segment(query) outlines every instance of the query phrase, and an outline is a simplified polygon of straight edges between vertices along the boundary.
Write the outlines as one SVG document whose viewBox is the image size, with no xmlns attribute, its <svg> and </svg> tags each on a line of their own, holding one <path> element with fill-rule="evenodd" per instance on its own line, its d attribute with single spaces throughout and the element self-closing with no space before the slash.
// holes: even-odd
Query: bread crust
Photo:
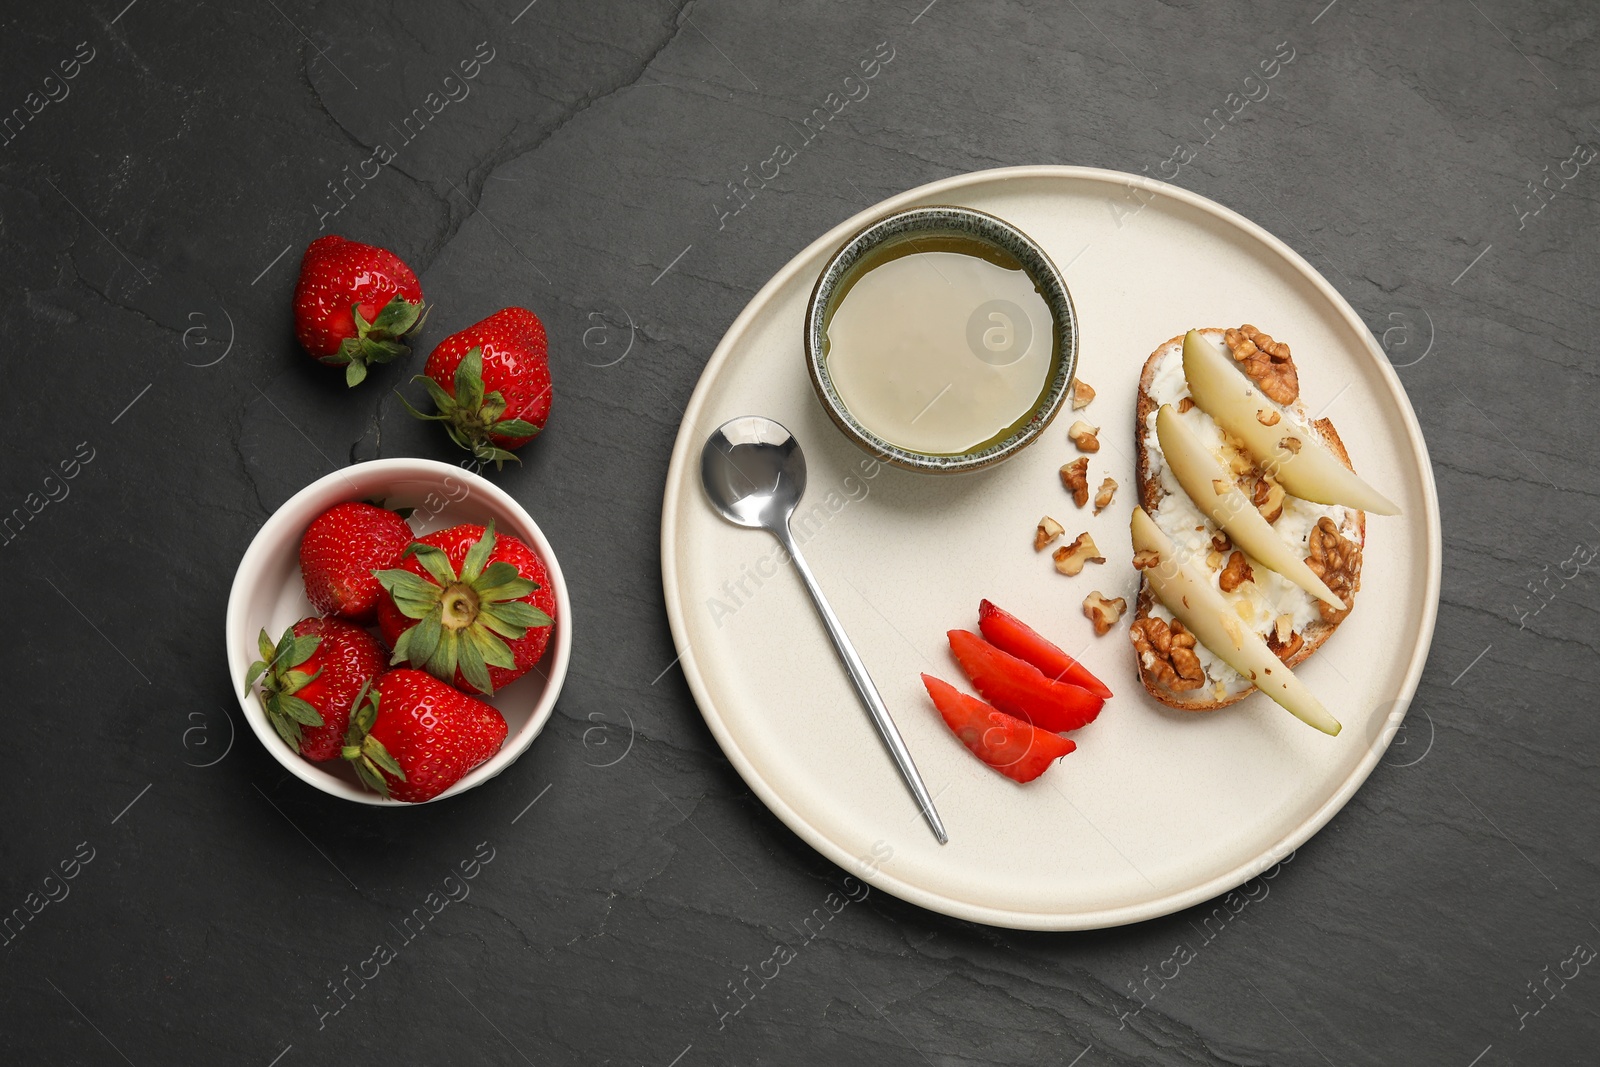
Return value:
<svg viewBox="0 0 1600 1067">
<path fill-rule="evenodd" d="M 1135 446 L 1139 504 L 1148 513 L 1153 514 L 1166 494 L 1157 477 L 1151 471 L 1151 436 L 1147 431 L 1149 416 L 1158 407 L 1149 392 L 1159 359 L 1170 346 L 1181 346 L 1185 335 L 1178 335 L 1157 347 L 1146 361 L 1140 377 L 1136 408 Z M 1208 689 L 1178 693 L 1163 685 L 1153 671 L 1148 671 L 1135 653 L 1136 665 L 1142 683 L 1151 696 L 1171 709 L 1194 712 L 1214 711 L 1234 704 L 1258 690 L 1251 686 L 1220 700 L 1214 696 L 1198 697 L 1193 693 L 1212 692 Z M 1351 613 L 1347 611 L 1337 622 L 1329 623 L 1318 617 L 1300 632 L 1304 644 L 1284 662 L 1290 669 L 1309 658 Z M 1347 450 L 1330 420 L 1325 418 L 1311 422 L 1312 427 L 1345 466 L 1354 472 Z M 1142 577 L 1135 607 L 1135 621 L 1149 617 L 1155 600 L 1147 578 Z M 1365 512 L 1351 508 L 1355 517 L 1358 544 L 1365 549 Z M 1198 331 L 1221 345 L 1222 328 L 1205 328 Z M 1359 583 L 1359 575 L 1354 588 L 1345 600 L 1352 612 Z"/>
</svg>

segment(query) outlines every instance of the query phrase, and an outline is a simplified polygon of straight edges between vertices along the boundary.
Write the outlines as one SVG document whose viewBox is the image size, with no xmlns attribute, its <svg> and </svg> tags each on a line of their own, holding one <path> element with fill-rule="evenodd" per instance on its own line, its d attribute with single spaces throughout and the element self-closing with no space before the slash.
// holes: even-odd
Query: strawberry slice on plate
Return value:
<svg viewBox="0 0 1600 1067">
<path fill-rule="evenodd" d="M 949 728 L 968 749 L 989 767 L 1023 784 L 1036 779 L 1057 759 L 1075 750 L 1075 743 L 1056 734 L 1038 729 L 1026 721 L 1006 714 L 976 698 L 961 692 L 944 681 L 923 673 L 922 679 L 931 699 Z"/>
<path fill-rule="evenodd" d="M 342 755 L 351 762 L 364 785 L 392 799 L 414 803 L 435 798 L 501 749 L 509 729 L 498 709 L 460 692 L 424 672 L 402 667 L 384 674 L 363 695 L 364 699 L 352 715 Z"/>
<path fill-rule="evenodd" d="M 1077 685 L 1059 682 L 1047 677 L 1031 664 L 997 648 L 977 635 L 965 630 L 950 630 L 947 635 L 953 654 L 980 695 L 1004 713 L 1025 719 L 1042 730 L 1057 732 L 1076 730 L 1093 721 L 1098 715 L 1104 702 L 1102 698 Z"/>
<path fill-rule="evenodd" d="M 1048 678 L 1079 686 L 1102 698 L 1111 698 L 1113 692 L 1083 665 L 1014 616 L 985 599 L 980 602 L 979 617 L 981 634 L 995 647 L 1032 665 Z"/>
</svg>

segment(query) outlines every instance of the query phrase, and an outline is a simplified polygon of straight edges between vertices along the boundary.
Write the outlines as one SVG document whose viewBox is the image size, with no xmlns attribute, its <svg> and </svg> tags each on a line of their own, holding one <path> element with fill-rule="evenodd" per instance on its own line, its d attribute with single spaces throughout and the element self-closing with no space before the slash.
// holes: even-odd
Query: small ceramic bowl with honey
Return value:
<svg viewBox="0 0 1600 1067">
<path fill-rule="evenodd" d="M 825 265 L 812 292 L 804 325 L 808 373 L 824 408 L 843 434 L 871 455 L 905 469 L 929 473 L 960 473 L 992 466 L 1019 452 L 1042 433 L 1067 399 L 1077 362 L 1079 332 L 1071 296 L 1057 268 L 1042 248 L 1018 228 L 990 214 L 957 206 L 928 206 L 901 211 L 875 221 L 846 241 Z"/>
</svg>

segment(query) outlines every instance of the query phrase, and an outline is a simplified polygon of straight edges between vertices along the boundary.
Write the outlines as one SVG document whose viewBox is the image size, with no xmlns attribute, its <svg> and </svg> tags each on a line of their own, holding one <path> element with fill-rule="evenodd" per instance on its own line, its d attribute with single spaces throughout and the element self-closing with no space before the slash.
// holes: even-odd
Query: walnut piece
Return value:
<svg viewBox="0 0 1600 1067">
<path fill-rule="evenodd" d="M 1049 516 L 1043 516 L 1037 525 L 1034 538 L 1034 547 L 1036 551 L 1041 550 L 1064 534 L 1064 527 L 1055 520 Z"/>
<path fill-rule="evenodd" d="M 1103 480 L 1094 498 L 1094 514 L 1098 514 L 1112 503 L 1118 484 L 1113 478 L 1107 476 Z"/>
<path fill-rule="evenodd" d="M 1192 397 L 1185 396 L 1178 401 L 1177 410 L 1179 414 L 1183 414 L 1193 409 L 1196 405 Z"/>
<path fill-rule="evenodd" d="M 1259 423 L 1267 428 L 1279 424 L 1281 417 L 1278 411 L 1263 409 L 1256 412 L 1256 418 Z"/>
<path fill-rule="evenodd" d="M 1120 597 L 1109 599 L 1104 596 L 1096 589 L 1084 598 L 1082 611 L 1091 622 L 1097 635 L 1104 636 L 1120 619 L 1127 609 L 1127 601 Z"/>
<path fill-rule="evenodd" d="M 1088 458 L 1083 457 L 1061 467 L 1059 472 L 1064 487 L 1070 492 L 1077 507 L 1082 508 L 1088 503 L 1089 495 L 1087 476 Z"/>
<path fill-rule="evenodd" d="M 1361 546 L 1339 534 L 1338 529 L 1329 517 L 1320 518 L 1308 537 L 1309 554 L 1304 562 L 1330 589 L 1341 600 L 1349 605 L 1353 594 L 1359 589 L 1362 558 Z M 1318 607 L 1322 620 L 1331 624 L 1339 622 L 1350 610 L 1348 606 L 1342 611 L 1319 600 Z"/>
<path fill-rule="evenodd" d="M 1267 396 L 1281 404 L 1288 405 L 1298 400 L 1299 388 L 1297 372 L 1292 360 L 1289 346 L 1256 329 L 1253 325 L 1245 324 L 1238 328 L 1225 331 L 1224 339 L 1234 359 L 1243 365 L 1243 369 Z"/>
<path fill-rule="evenodd" d="M 1219 585 L 1223 592 L 1232 592 L 1245 582 L 1253 582 L 1253 571 L 1242 552 L 1235 549 L 1229 557 L 1226 565 L 1219 577 Z"/>
<path fill-rule="evenodd" d="M 1105 558 L 1099 552 L 1090 535 L 1086 532 L 1079 535 L 1071 545 L 1063 546 L 1056 549 L 1052 556 L 1057 572 L 1067 576 L 1077 576 L 1087 563 L 1105 563 Z"/>
<path fill-rule="evenodd" d="M 1068 429 L 1068 436 L 1080 451 L 1086 453 L 1095 453 L 1099 451 L 1100 446 L 1097 436 L 1099 428 L 1090 425 L 1084 421 L 1078 420 Z"/>
<path fill-rule="evenodd" d="M 1160 562 L 1160 554 L 1153 550 L 1140 550 L 1135 553 L 1132 562 L 1136 571 L 1140 571 L 1157 566 Z"/>
<path fill-rule="evenodd" d="M 1201 688 L 1205 683 L 1205 674 L 1195 651 L 1195 638 L 1175 619 L 1170 624 L 1158 618 L 1148 617 L 1135 621 L 1129 630 L 1142 671 L 1153 673 L 1161 684 L 1171 691 L 1182 692 Z"/>
<path fill-rule="evenodd" d="M 1252 496 L 1252 502 L 1269 524 L 1273 524 L 1281 517 L 1285 496 L 1285 492 L 1279 484 L 1267 477 L 1263 477 L 1256 482 Z"/>
<path fill-rule="evenodd" d="M 1212 549 L 1220 553 L 1227 553 L 1232 547 L 1231 543 L 1225 533 L 1220 532 L 1212 536 L 1211 541 Z"/>
<path fill-rule="evenodd" d="M 1075 379 L 1073 384 L 1071 406 L 1072 410 L 1076 411 L 1088 406 L 1093 400 L 1096 394 L 1095 390 L 1085 382 L 1080 379 Z"/>
<path fill-rule="evenodd" d="M 1292 436 L 1288 436 L 1279 440 L 1278 447 L 1291 453 L 1296 454 L 1300 452 L 1303 443 L 1296 437 Z"/>
</svg>

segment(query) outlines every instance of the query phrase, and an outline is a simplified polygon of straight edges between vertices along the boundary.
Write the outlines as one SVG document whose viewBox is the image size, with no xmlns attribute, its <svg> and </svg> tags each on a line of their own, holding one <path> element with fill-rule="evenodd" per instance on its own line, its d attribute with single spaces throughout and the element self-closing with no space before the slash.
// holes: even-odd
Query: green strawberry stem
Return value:
<svg viewBox="0 0 1600 1067">
<path fill-rule="evenodd" d="M 452 685 L 458 670 L 467 683 L 486 695 L 493 692 L 488 666 L 515 669 L 515 660 L 506 640 L 520 640 L 531 627 L 551 625 L 551 617 L 521 600 L 539 587 L 533 581 L 520 577 L 512 564 L 502 561 L 487 563 L 497 540 L 492 519 L 481 537 L 468 551 L 458 576 L 444 551 L 419 541 L 411 542 L 401 557 L 414 556 L 433 581 L 400 568 L 373 572 L 403 614 L 419 622 L 402 633 L 395 644 L 391 666 L 406 662 Z"/>
<path fill-rule="evenodd" d="M 406 780 L 405 771 L 377 738 L 370 736 L 370 731 L 377 719 L 380 697 L 369 681 L 364 684 L 354 704 L 341 757 L 350 762 L 362 783 L 387 798 L 390 791 L 383 771 L 402 781 Z"/>
<path fill-rule="evenodd" d="M 486 392 L 482 374 L 482 346 L 475 346 L 462 358 L 453 375 L 454 396 L 434 379 L 420 374 L 414 380 L 422 382 L 434 403 L 438 413 L 430 415 L 419 412 L 403 395 L 399 398 L 412 416 L 427 421 L 441 421 L 453 441 L 482 461 L 494 461 L 498 470 L 506 460 L 521 461 L 514 453 L 495 444 L 491 437 L 522 438 L 536 436 L 543 428 L 518 418 L 502 419 L 507 403 L 502 393 L 497 391 Z"/>
<path fill-rule="evenodd" d="M 356 335 L 343 340 L 337 352 L 325 360 L 331 365 L 345 365 L 347 386 L 355 386 L 365 379 L 369 365 L 387 363 L 410 352 L 409 346 L 401 342 L 418 331 L 425 321 L 428 310 L 422 302 L 411 303 L 398 294 L 384 306 L 369 324 L 360 313 L 359 305 L 352 305 L 352 317 L 357 329 Z"/>
<path fill-rule="evenodd" d="M 262 658 L 254 662 L 247 672 L 244 687 L 246 695 L 259 679 L 262 683 L 259 697 L 269 721 L 281 738 L 297 752 L 301 751 L 301 726 L 318 727 L 325 721 L 315 707 L 295 694 L 321 674 L 321 668 L 310 674 L 296 669 L 314 654 L 320 643 L 320 636 L 310 635 L 297 637 L 291 625 L 275 646 L 264 629 L 259 632 L 258 645 Z"/>
</svg>

